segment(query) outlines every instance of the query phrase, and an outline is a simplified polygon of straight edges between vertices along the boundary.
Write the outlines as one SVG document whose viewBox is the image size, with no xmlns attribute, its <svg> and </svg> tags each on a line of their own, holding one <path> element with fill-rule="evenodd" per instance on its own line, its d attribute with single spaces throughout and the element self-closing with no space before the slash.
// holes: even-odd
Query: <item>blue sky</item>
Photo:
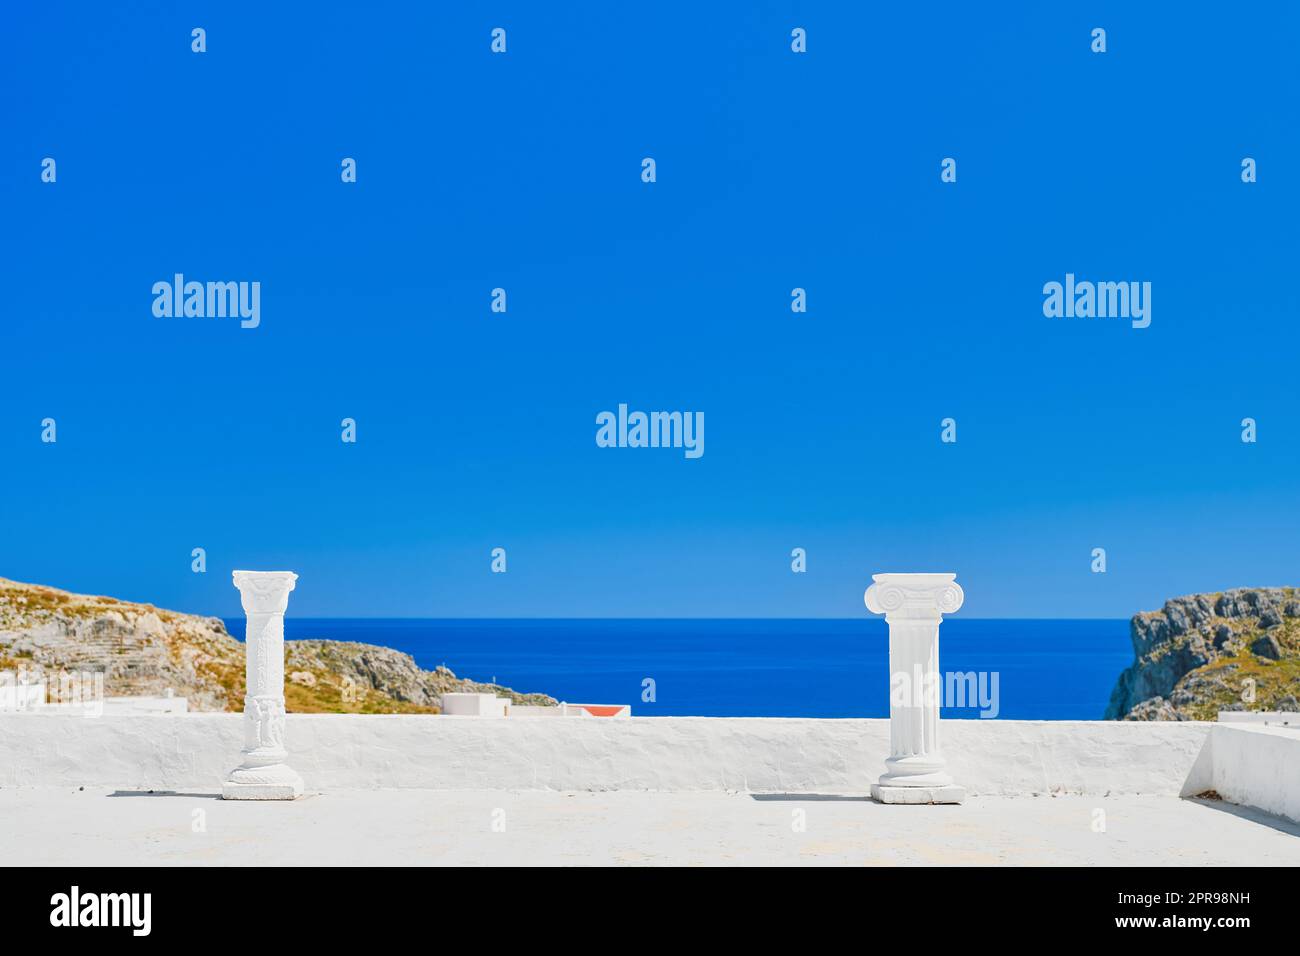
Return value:
<svg viewBox="0 0 1300 956">
<path fill-rule="evenodd" d="M 24 5 L 0 29 L 3 376 L 0 380 L 0 575 L 207 613 L 237 615 L 231 568 L 291 568 L 302 576 L 290 610 L 313 616 L 855 616 L 872 571 L 957 571 L 971 616 L 1123 617 L 1183 592 L 1298 582 L 1296 197 L 1298 13 L 1267 6 L 1231 16 L 1212 4 L 1136 11 L 1123 4 L 897 5 L 762 3 L 581 4 L 357 5 L 300 13 L 265 4 Z M 1082 278 L 1152 282 L 1152 324 L 1043 317 L 1042 286 L 1070 271 Z M 154 318 L 150 287 L 180 271 L 190 279 L 260 281 L 261 327 L 246 331 L 232 319 Z M 635 409 L 704 411 L 707 453 L 596 447 L 595 414 L 624 402 Z M 490 573 L 491 548 L 507 548 L 508 574 Z M 808 573 L 790 573 L 791 548 L 807 549 Z M 942 158 L 958 159 L 958 182 L 940 183 Z M 507 289 L 508 313 L 488 310 L 493 287 Z M 808 313 L 790 312 L 792 288 L 807 288 Z M 1092 548 L 1107 549 L 1108 573 L 1090 573 Z M 208 573 L 191 573 L 191 548 L 207 549 Z M 341 158 L 357 159 L 358 182 L 340 182 Z M 808 30 L 808 53 L 790 52 L 793 27 Z M 1258 160 L 1259 182 L 1240 182 L 1244 156 Z M 957 443 L 939 442 L 942 418 L 957 419 Z M 1245 416 L 1258 420 L 1258 443 L 1239 440 Z M 507 54 L 488 50 L 496 26 L 507 29 Z M 194 26 L 207 29 L 207 53 L 190 52 Z M 58 443 L 40 442 L 43 418 L 57 420 Z M 1095 26 L 1107 29 L 1107 53 L 1088 49 Z M 340 441 L 342 418 L 357 420 L 358 442 Z M 40 182 L 45 156 L 57 159 L 57 183 Z M 639 178 L 645 156 L 657 160 L 657 183 Z"/>
</svg>

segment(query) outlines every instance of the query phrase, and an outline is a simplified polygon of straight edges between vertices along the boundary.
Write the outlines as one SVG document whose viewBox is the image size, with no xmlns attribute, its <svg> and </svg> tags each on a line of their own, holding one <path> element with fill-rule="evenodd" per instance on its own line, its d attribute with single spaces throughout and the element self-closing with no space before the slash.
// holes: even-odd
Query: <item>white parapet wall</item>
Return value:
<svg viewBox="0 0 1300 956">
<path fill-rule="evenodd" d="M 1220 723 L 1251 724 L 1279 726 L 1285 726 L 1300 729 L 1300 713 L 1294 712 L 1268 711 L 1220 711 L 1217 718 Z"/>
<path fill-rule="evenodd" d="M 882 755 L 889 752 L 889 721 L 881 719 L 635 717 L 621 720 L 538 720 L 416 715 L 288 715 L 285 746 L 308 791 L 363 788 L 735 791 L 866 794 L 881 772 Z M 953 720 L 942 723 L 943 743 L 949 766 L 973 795 L 1048 793 L 1185 795 L 1214 787 L 1203 750 L 1213 724 L 1185 722 Z M 198 713 L 163 716 L 84 716 L 0 713 L 0 786 L 104 786 L 125 789 L 217 789 L 234 764 L 243 734 L 243 715 Z"/>
<path fill-rule="evenodd" d="M 505 717 L 511 712 L 511 700 L 488 693 L 446 693 L 440 698 L 441 710 L 446 715 L 494 717 Z"/>
<path fill-rule="evenodd" d="M 1234 722 L 1214 725 L 1207 747 L 1211 788 L 1229 802 L 1255 807 L 1300 823 L 1300 729 Z"/>
</svg>

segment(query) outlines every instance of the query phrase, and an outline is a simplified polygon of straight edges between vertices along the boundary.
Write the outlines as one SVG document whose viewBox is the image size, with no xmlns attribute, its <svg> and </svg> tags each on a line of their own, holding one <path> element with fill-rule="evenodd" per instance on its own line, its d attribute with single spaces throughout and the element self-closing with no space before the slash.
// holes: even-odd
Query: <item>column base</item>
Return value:
<svg viewBox="0 0 1300 956">
<path fill-rule="evenodd" d="M 961 804 L 967 795 L 964 787 L 951 784 L 940 786 L 894 786 L 874 784 L 871 787 L 871 797 L 878 802 L 885 804 Z"/>
<path fill-rule="evenodd" d="M 931 752 L 888 757 L 885 761 L 886 772 L 878 778 L 879 785 L 887 787 L 922 787 L 935 788 L 953 785 L 953 779 L 946 769 L 946 762 L 939 752 Z"/>
<path fill-rule="evenodd" d="M 298 774 L 286 766 L 281 765 L 277 767 L 265 767 L 253 769 L 236 769 L 222 785 L 222 798 L 226 800 L 293 800 L 303 795 L 304 789 L 303 783 Z"/>
</svg>

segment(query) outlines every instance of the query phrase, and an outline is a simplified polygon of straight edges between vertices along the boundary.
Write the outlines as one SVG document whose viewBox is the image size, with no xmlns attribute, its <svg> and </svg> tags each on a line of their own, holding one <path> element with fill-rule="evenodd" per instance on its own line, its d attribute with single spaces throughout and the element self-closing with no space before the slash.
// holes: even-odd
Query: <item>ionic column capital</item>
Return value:
<svg viewBox="0 0 1300 956">
<path fill-rule="evenodd" d="M 954 573 L 882 573 L 872 575 L 873 583 L 865 592 L 864 599 L 866 606 L 871 612 L 885 615 L 888 622 L 922 621 L 939 622 L 944 614 L 956 612 L 964 602 L 964 591 L 955 581 Z"/>
<path fill-rule="evenodd" d="M 242 607 L 246 614 L 260 613 L 283 614 L 287 611 L 288 594 L 296 587 L 297 574 L 289 571 L 255 571 L 235 570 L 232 575 L 233 585 L 240 590 Z"/>
</svg>

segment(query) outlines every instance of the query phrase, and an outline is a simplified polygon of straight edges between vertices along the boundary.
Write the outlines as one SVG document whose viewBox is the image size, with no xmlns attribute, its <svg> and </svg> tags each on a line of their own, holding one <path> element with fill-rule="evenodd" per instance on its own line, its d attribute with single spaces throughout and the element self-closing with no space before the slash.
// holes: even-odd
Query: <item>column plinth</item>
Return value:
<svg viewBox="0 0 1300 956">
<path fill-rule="evenodd" d="M 883 803 L 961 803 L 966 790 L 954 784 L 947 771 L 939 741 L 939 714 L 944 682 L 938 661 L 938 634 L 942 616 L 960 609 L 965 596 L 952 573 L 888 573 L 875 575 L 865 595 L 865 604 L 871 612 L 885 615 L 889 633 L 890 689 L 890 756 L 885 760 L 886 771 L 872 787 L 872 796 Z"/>
<path fill-rule="evenodd" d="M 268 800 L 293 799 L 303 794 L 303 783 L 299 775 L 288 766 L 284 740 L 285 718 L 284 678 L 284 618 L 289 594 L 296 585 L 297 575 L 292 572 L 234 571 L 233 583 L 240 591 L 242 605 L 246 615 L 246 695 L 244 701 L 244 744 L 241 763 L 222 784 L 223 799 Z"/>
</svg>

